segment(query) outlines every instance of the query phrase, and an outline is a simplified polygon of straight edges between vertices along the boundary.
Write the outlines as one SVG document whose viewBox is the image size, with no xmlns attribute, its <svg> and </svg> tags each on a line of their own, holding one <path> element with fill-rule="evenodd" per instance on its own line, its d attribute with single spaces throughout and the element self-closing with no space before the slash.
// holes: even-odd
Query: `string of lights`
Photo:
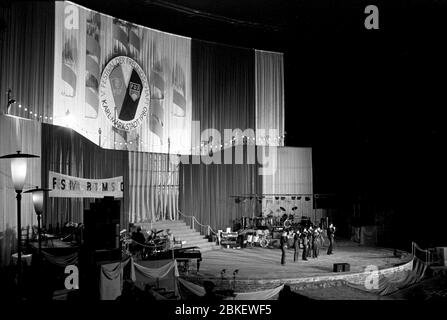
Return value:
<svg viewBox="0 0 447 320">
<path fill-rule="evenodd" d="M 234 136 L 230 139 L 224 140 L 222 144 L 221 141 L 211 143 L 206 141 L 201 141 L 199 145 L 194 145 L 190 147 L 190 152 L 195 153 L 208 154 L 210 151 L 217 152 L 231 147 L 245 145 L 270 146 L 283 146 L 286 134 L 282 134 L 274 137 L 267 135 L 256 135 L 256 137 L 245 135 Z M 101 130 L 95 131 L 88 130 L 78 125 L 75 121 L 66 120 L 66 126 L 73 129 L 93 141 L 97 141 L 98 146 L 100 141 L 100 147 L 108 146 L 112 149 L 136 151 L 145 151 L 153 148 L 155 144 L 146 143 L 142 141 L 140 135 L 134 138 L 121 141 L 116 141 L 116 136 L 107 135 L 103 134 Z M 23 105 L 14 100 L 11 104 L 17 106 L 20 115 L 16 115 L 26 119 L 49 123 L 59 122 L 57 119 L 63 118 L 70 119 L 71 115 L 69 111 L 63 116 L 55 117 L 49 115 L 38 113 L 32 107 Z M 174 149 L 172 153 L 177 153 Z"/>
</svg>

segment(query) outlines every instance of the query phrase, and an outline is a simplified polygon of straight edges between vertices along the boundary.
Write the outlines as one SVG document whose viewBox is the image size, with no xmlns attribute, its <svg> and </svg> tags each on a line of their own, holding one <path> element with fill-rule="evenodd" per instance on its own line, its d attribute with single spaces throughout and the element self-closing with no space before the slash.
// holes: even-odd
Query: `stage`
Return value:
<svg viewBox="0 0 447 320">
<path fill-rule="evenodd" d="M 406 254 L 396 257 L 393 249 L 361 246 L 357 243 L 345 241 L 346 242 L 338 242 L 332 255 L 327 255 L 325 247 L 320 251 L 320 255 L 317 259 L 309 258 L 305 262 L 300 258 L 297 262 L 293 261 L 293 249 L 287 249 L 286 260 L 286 265 L 280 265 L 281 250 L 256 247 L 240 249 L 231 249 L 224 248 L 203 253 L 200 273 L 192 272 L 184 278 L 196 282 L 206 280 L 212 280 L 219 288 L 230 288 L 240 292 L 267 289 L 286 283 L 297 289 L 309 289 L 330 286 L 338 286 L 340 282 L 347 281 L 353 283 L 362 283 L 366 275 L 365 268 L 372 265 L 377 266 L 380 273 L 389 274 L 411 269 L 411 254 Z M 350 263 L 350 272 L 333 272 L 333 263 Z M 225 273 L 222 279 L 221 272 L 225 268 Z M 233 276 L 234 270 L 238 270 L 237 275 Z"/>
</svg>

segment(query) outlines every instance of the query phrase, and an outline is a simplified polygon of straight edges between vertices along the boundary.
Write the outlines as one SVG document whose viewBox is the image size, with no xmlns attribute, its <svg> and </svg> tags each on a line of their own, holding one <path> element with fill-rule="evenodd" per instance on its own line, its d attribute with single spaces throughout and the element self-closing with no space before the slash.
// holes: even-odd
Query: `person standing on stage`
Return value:
<svg viewBox="0 0 447 320">
<path fill-rule="evenodd" d="M 319 253 L 320 241 L 320 233 L 319 228 L 318 228 L 314 230 L 312 241 L 312 257 L 314 258 L 318 258 Z"/>
<path fill-rule="evenodd" d="M 302 241 L 303 245 L 303 249 L 302 260 L 303 260 L 307 261 L 308 249 L 309 249 L 308 236 L 308 232 L 306 228 L 305 228 L 301 234 Z"/>
<path fill-rule="evenodd" d="M 335 234 L 335 229 L 336 231 L 335 225 L 334 227 L 332 223 L 329 226 L 328 230 L 327 228 L 327 234 L 329 241 L 329 245 L 327 253 L 328 255 L 333 254 L 333 249 Z"/>
<path fill-rule="evenodd" d="M 285 265 L 286 261 L 286 248 L 288 239 L 287 238 L 287 232 L 284 231 L 281 236 L 280 240 L 280 244 L 282 252 L 281 261 L 281 265 Z"/>
<path fill-rule="evenodd" d="M 137 257 L 141 259 L 143 256 L 143 254 L 144 244 L 146 240 L 141 228 L 141 227 L 137 226 L 137 231 L 132 233 L 131 238 L 134 242 L 134 247 L 133 245 L 134 251 L 134 252 L 137 256 Z"/>
<path fill-rule="evenodd" d="M 312 226 L 313 225 L 311 225 L 308 230 L 308 243 L 307 258 L 310 258 L 313 251 L 313 240 L 314 230 Z"/>
<path fill-rule="evenodd" d="M 297 262 L 299 258 L 299 253 L 300 237 L 300 233 L 298 229 L 296 231 L 295 229 L 294 238 L 293 236 L 294 242 L 294 262 Z"/>
</svg>

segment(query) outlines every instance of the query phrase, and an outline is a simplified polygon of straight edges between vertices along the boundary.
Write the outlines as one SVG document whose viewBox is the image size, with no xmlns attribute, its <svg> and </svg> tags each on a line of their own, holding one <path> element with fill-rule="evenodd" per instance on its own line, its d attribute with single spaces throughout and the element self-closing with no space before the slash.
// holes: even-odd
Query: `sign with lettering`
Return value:
<svg viewBox="0 0 447 320">
<path fill-rule="evenodd" d="M 88 179 L 70 176 L 50 171 L 49 172 L 49 182 L 51 191 L 49 193 L 49 197 L 83 198 L 102 198 L 106 196 L 118 198 L 122 198 L 124 189 L 123 176 L 104 179 Z"/>
</svg>

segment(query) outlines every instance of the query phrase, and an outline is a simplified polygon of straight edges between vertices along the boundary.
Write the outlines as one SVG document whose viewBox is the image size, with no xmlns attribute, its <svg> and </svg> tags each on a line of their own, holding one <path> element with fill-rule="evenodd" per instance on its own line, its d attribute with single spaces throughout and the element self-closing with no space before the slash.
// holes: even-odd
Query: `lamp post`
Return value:
<svg viewBox="0 0 447 320">
<path fill-rule="evenodd" d="M 35 211 L 37 216 L 38 222 L 38 249 L 39 255 L 40 257 L 41 251 L 41 217 L 43 213 L 44 192 L 51 191 L 50 189 L 44 188 L 40 188 L 36 185 L 35 189 L 31 189 L 24 192 L 25 193 L 31 193 L 32 195 L 33 203 Z"/>
<path fill-rule="evenodd" d="M 39 156 L 28 154 L 22 154 L 20 150 L 15 154 L 11 154 L 0 157 L 0 159 L 11 159 L 11 175 L 14 186 L 16 192 L 17 206 L 17 223 L 18 245 L 17 263 L 18 265 L 18 282 L 20 285 L 21 263 L 22 263 L 21 258 L 21 201 L 22 195 L 21 195 L 25 182 L 27 170 L 27 158 L 38 158 Z"/>
</svg>

